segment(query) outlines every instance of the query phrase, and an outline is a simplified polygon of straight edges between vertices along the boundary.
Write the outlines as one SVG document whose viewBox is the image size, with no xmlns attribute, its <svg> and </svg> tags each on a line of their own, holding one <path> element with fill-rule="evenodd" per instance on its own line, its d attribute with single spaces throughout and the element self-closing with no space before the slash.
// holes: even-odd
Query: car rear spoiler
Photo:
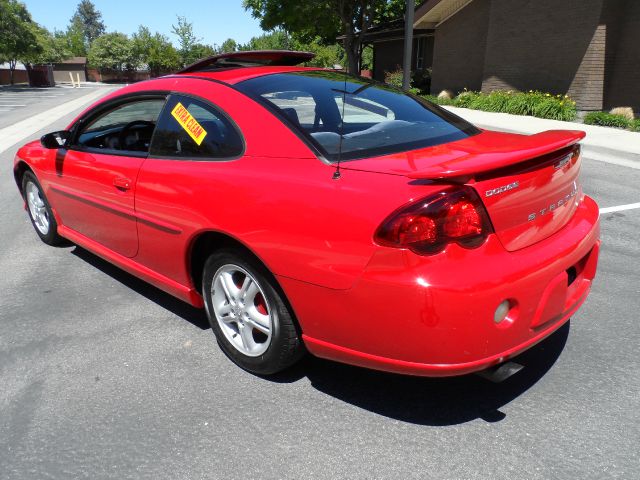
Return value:
<svg viewBox="0 0 640 480">
<path fill-rule="evenodd" d="M 418 171 L 407 174 L 410 179 L 451 179 L 469 177 L 495 170 L 512 166 L 516 164 L 552 153 L 575 144 L 585 137 L 585 132 L 575 130 L 550 130 L 527 136 L 522 134 L 518 142 L 513 142 L 506 145 L 498 145 L 494 148 L 475 151 L 471 149 L 463 149 L 459 157 L 439 163 L 435 163 Z M 449 147 L 455 151 L 455 142 Z"/>
<path fill-rule="evenodd" d="M 294 66 L 310 60 L 316 56 L 311 52 L 276 50 L 260 50 L 258 51 L 244 51 L 225 53 L 209 57 L 198 61 L 177 72 L 179 74 L 213 70 L 221 68 L 236 68 L 256 66 Z"/>
</svg>

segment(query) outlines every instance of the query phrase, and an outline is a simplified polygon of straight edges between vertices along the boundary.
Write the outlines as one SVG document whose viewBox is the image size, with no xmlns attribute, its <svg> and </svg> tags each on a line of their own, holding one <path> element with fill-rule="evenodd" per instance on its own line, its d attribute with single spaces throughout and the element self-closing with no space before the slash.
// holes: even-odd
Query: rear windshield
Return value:
<svg viewBox="0 0 640 480">
<path fill-rule="evenodd" d="M 237 84 L 236 88 L 272 109 L 316 147 L 329 161 L 345 160 L 376 156 L 422 148 L 459 140 L 478 133 L 478 129 L 456 116 L 437 106 L 387 85 L 333 71 L 310 71 L 267 75 L 250 79 Z"/>
</svg>

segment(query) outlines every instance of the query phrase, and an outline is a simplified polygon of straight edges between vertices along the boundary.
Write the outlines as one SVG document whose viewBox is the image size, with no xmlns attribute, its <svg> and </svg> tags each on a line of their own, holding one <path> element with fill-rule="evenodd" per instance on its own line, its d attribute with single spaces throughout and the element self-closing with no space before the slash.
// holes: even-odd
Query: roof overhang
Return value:
<svg viewBox="0 0 640 480">
<path fill-rule="evenodd" d="M 453 16 L 474 0 L 427 0 L 415 10 L 414 24 L 414 28 L 435 28 L 439 25 Z"/>
</svg>

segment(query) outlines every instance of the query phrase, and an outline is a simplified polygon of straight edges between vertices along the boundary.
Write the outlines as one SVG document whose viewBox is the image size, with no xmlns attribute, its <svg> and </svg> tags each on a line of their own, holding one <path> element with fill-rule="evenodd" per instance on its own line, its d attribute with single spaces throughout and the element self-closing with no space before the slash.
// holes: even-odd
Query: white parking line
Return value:
<svg viewBox="0 0 640 480">
<path fill-rule="evenodd" d="M 24 107 L 27 105 L 23 104 L 4 104 L 0 103 L 0 107 Z"/>
<path fill-rule="evenodd" d="M 0 98 L 5 99 L 10 99 L 27 98 L 31 99 L 40 98 L 53 98 L 62 96 L 63 95 L 49 94 L 36 94 L 38 95 L 30 94 L 4 94 L 0 93 Z"/>
<path fill-rule="evenodd" d="M 628 204 L 624 205 L 602 208 L 600 209 L 600 213 L 602 214 L 615 212 L 640 208 L 640 202 L 638 203 Z"/>
</svg>

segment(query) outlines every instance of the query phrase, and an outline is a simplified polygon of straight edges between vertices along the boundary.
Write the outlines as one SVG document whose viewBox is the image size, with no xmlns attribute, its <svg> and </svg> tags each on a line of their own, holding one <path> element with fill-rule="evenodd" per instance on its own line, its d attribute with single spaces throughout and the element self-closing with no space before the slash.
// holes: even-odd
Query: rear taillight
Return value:
<svg viewBox="0 0 640 480">
<path fill-rule="evenodd" d="M 433 254 L 442 251 L 448 243 L 457 243 L 466 248 L 474 248 L 482 244 L 486 238 L 493 230 L 484 206 L 473 188 L 465 187 L 452 187 L 403 207 L 390 215 L 376 231 L 374 239 L 379 245 L 401 248 L 407 248 L 418 254 Z"/>
</svg>

